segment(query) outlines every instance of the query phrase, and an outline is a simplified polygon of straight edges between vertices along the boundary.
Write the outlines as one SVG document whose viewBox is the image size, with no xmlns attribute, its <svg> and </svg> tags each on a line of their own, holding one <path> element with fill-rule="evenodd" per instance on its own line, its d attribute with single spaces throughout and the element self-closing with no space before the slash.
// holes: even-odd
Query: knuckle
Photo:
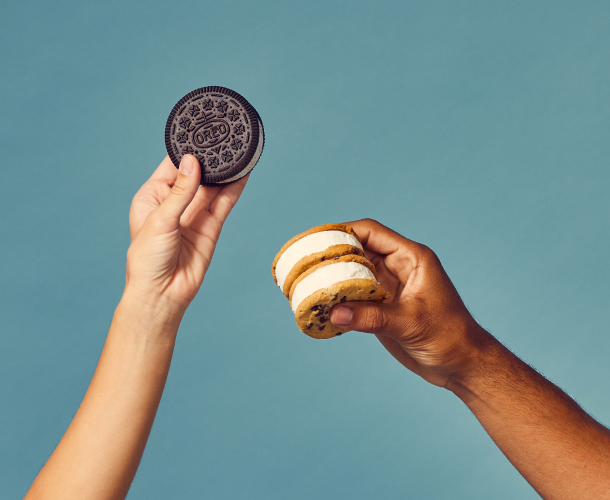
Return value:
<svg viewBox="0 0 610 500">
<path fill-rule="evenodd" d="M 172 188 L 172 192 L 176 195 L 181 196 L 184 194 L 188 191 L 188 187 L 181 182 L 176 182 Z"/>
<path fill-rule="evenodd" d="M 226 193 L 221 193 L 219 202 L 224 205 L 225 205 L 230 208 L 232 208 L 235 206 L 236 202 L 230 195 Z"/>
<path fill-rule="evenodd" d="M 375 307 L 368 307 L 365 311 L 363 319 L 363 325 L 366 330 L 372 332 L 376 333 L 381 331 L 385 328 L 386 324 L 386 319 L 383 313 L 379 308 Z"/>
<path fill-rule="evenodd" d="M 432 249 L 425 245 L 421 244 L 420 245 L 420 255 L 422 259 L 428 262 L 431 262 L 438 261 L 438 258 L 436 254 Z"/>
<path fill-rule="evenodd" d="M 370 226 L 375 225 L 379 225 L 379 222 L 374 219 L 370 218 L 365 218 L 360 221 Z"/>
<path fill-rule="evenodd" d="M 232 206 L 234 206 L 236 202 L 236 200 L 234 197 L 227 193 L 222 193 L 221 195 L 221 199 L 226 203 Z"/>
<path fill-rule="evenodd" d="M 148 226 L 155 232 L 164 232 L 168 223 L 163 215 L 159 210 L 154 210 L 149 216 L 146 221 Z"/>
</svg>

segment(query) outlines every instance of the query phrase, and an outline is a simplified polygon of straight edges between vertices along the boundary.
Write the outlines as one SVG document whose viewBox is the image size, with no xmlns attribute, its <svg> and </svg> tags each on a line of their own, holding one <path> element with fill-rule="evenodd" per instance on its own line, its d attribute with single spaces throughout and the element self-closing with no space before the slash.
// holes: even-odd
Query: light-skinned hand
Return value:
<svg viewBox="0 0 610 500">
<path fill-rule="evenodd" d="M 242 193 L 249 176 L 225 186 L 200 186 L 200 168 L 198 160 L 193 155 L 184 155 L 178 171 L 167 156 L 162 162 L 147 182 L 142 186 L 133 199 L 129 216 L 131 243 L 127 256 L 126 293 L 134 296 L 146 303 L 161 301 L 181 309 L 186 309 L 199 290 L 213 255 L 223 224 Z"/>
</svg>

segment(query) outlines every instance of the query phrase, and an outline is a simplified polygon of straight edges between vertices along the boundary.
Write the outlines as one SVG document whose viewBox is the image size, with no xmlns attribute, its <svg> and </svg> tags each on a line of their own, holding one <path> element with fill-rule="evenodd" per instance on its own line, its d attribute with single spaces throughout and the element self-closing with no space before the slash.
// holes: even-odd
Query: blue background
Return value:
<svg viewBox="0 0 610 500">
<path fill-rule="evenodd" d="M 289 306 L 271 279 L 270 266 L 275 253 L 292 235 L 322 223 L 372 217 L 435 250 L 474 316 L 506 345 L 577 399 L 595 418 L 610 424 L 608 352 L 610 158 L 610 5 L 601 1 L 317 1 L 125 2 L 3 0 L 0 18 L 0 145 L 3 161 L 0 188 L 0 402 L 0 471 L 5 498 L 19 498 L 25 492 L 67 428 L 88 386 L 123 286 L 130 199 L 164 157 L 164 123 L 175 102 L 194 88 L 219 84 L 239 91 L 257 108 L 265 124 L 267 146 L 240 202 L 225 227 L 209 274 L 183 322 L 163 400 L 129 498 L 299 499 L 336 498 L 530 499 L 538 497 L 502 455 L 466 407 L 449 392 L 426 384 L 396 363 L 370 335 L 355 332 L 330 341 L 314 341 L 297 331 Z"/>
</svg>

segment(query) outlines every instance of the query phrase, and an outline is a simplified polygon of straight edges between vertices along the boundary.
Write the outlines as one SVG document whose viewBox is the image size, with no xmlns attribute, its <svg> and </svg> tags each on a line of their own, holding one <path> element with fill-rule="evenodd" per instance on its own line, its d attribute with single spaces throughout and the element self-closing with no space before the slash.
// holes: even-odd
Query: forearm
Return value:
<svg viewBox="0 0 610 500">
<path fill-rule="evenodd" d="M 478 419 L 494 441 L 511 462 L 544 499 L 597 499 L 610 498 L 610 432 L 581 409 L 574 400 L 537 372 L 519 359 L 494 339 L 488 345 L 485 351 L 478 354 L 474 366 L 467 375 L 457 376 L 451 379 L 448 388 L 464 401 Z"/>
<path fill-rule="evenodd" d="M 27 499 L 121 499 L 125 497 L 138 467 L 161 397 L 169 369 L 177 330 L 183 311 L 144 303 L 126 292 L 115 312 L 110 330 L 93 378 L 81 405 L 66 433 L 28 492 Z"/>
</svg>

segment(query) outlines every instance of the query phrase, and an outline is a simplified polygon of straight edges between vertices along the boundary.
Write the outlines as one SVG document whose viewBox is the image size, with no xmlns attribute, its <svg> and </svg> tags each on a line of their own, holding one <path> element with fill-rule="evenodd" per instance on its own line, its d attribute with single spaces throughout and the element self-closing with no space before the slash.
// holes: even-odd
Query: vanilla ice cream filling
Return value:
<svg viewBox="0 0 610 500">
<path fill-rule="evenodd" d="M 264 142 L 264 132 L 262 124 L 258 119 L 259 136 L 257 148 L 252 158 L 248 164 L 244 169 L 234 176 L 230 178 L 220 182 L 220 183 L 224 184 L 232 182 L 237 180 L 243 177 L 249 173 L 254 167 L 258 161 L 262 153 Z"/>
<path fill-rule="evenodd" d="M 306 256 L 314 253 L 321 252 L 332 246 L 344 244 L 355 246 L 363 250 L 362 246 L 356 237 L 348 233 L 341 231 L 334 230 L 332 231 L 323 231 L 311 234 L 302 238 L 294 243 L 283 252 L 276 265 L 275 274 L 278 286 L 283 290 L 284 285 L 286 278 L 296 263 L 301 259 Z"/>
<path fill-rule="evenodd" d="M 369 279 L 376 282 L 374 274 L 368 267 L 356 262 L 338 262 L 321 267 L 308 276 L 301 280 L 296 286 L 292 295 L 291 304 L 293 312 L 295 313 L 302 301 L 317 291 L 323 289 L 328 288 L 337 283 L 352 279 Z"/>
</svg>

